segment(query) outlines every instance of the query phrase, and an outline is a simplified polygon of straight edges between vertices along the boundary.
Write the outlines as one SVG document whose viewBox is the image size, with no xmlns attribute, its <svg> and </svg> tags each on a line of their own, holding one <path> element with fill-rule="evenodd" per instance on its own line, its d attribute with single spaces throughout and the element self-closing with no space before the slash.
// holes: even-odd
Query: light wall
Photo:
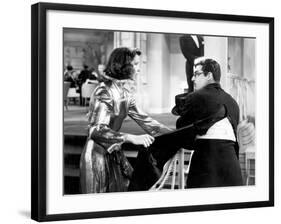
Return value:
<svg viewBox="0 0 281 224">
<path fill-rule="evenodd" d="M 223 88 L 227 87 L 226 86 L 226 82 L 227 64 L 227 37 L 204 37 L 205 49 L 205 57 L 209 57 L 215 60 L 220 64 L 221 70 L 221 80 L 220 82 Z"/>
<path fill-rule="evenodd" d="M 255 83 L 256 77 L 256 40 L 252 38 L 229 38 L 228 46 L 229 68 L 228 66 L 229 77 L 237 77 L 234 79 L 229 78 L 227 88 L 226 88 L 238 103 L 240 107 L 240 119 L 243 119 L 248 116 L 255 117 L 256 93 Z M 238 90 L 238 85 L 244 97 L 243 98 L 239 97 Z M 232 87 L 235 86 L 235 88 Z"/>
<path fill-rule="evenodd" d="M 163 36 L 162 47 L 162 60 L 163 64 L 162 79 L 162 104 L 163 112 L 169 111 L 170 107 L 169 103 L 170 103 L 168 99 L 169 99 L 171 87 L 170 89 L 170 75 L 171 77 L 170 69 L 171 65 L 170 63 L 170 59 L 169 54 L 170 56 L 169 41 L 169 37 L 166 35 Z"/>
<path fill-rule="evenodd" d="M 185 73 L 185 60 L 180 50 L 179 46 L 178 35 L 156 34 L 147 34 L 147 76 L 147 86 L 143 88 L 147 90 L 143 93 L 147 100 L 146 106 L 144 110 L 149 113 L 169 113 L 174 105 L 174 101 L 175 95 L 179 94 L 183 92 L 184 87 L 187 87 Z"/>
<path fill-rule="evenodd" d="M 243 76 L 249 80 L 254 80 L 256 75 L 256 57 L 255 59 L 256 51 L 256 40 L 254 39 L 244 39 L 244 43 L 243 56 L 244 54 L 243 61 L 243 67 L 244 73 L 243 71 Z"/>
<path fill-rule="evenodd" d="M 183 90 L 188 88 L 186 77 L 185 68 L 185 61 L 186 61 L 181 51 L 179 41 L 179 37 L 182 35 L 170 35 L 170 85 L 170 89 L 169 104 L 171 109 L 175 104 L 175 96 L 184 92 L 185 91 Z"/>
<path fill-rule="evenodd" d="M 164 73 L 163 50 L 164 41 L 165 41 L 163 34 L 149 34 L 147 37 L 147 50 L 148 48 L 147 55 L 147 85 L 148 97 L 149 101 L 147 105 L 148 107 L 149 108 L 144 108 L 147 112 L 152 113 L 161 113 L 163 108 L 162 101 L 163 96 L 162 89 L 162 81 L 164 77 L 163 75 Z"/>
</svg>

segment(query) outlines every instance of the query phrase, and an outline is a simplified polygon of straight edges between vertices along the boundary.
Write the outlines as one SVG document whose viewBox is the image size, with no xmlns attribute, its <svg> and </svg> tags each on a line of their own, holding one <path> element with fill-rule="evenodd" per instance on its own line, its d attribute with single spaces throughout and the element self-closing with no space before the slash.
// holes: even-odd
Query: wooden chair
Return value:
<svg viewBox="0 0 281 224">
<path fill-rule="evenodd" d="M 63 91 L 63 96 L 64 106 L 66 109 L 67 111 L 68 109 L 68 99 L 67 97 L 71 83 L 69 82 L 64 82 Z"/>
</svg>

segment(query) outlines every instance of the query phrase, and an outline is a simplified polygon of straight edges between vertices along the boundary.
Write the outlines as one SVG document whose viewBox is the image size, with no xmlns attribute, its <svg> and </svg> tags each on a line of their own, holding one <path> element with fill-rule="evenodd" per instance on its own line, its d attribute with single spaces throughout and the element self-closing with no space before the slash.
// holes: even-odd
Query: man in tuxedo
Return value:
<svg viewBox="0 0 281 224">
<path fill-rule="evenodd" d="M 190 144 L 183 148 L 194 149 L 187 181 L 187 188 L 208 187 L 235 186 L 242 185 L 242 178 L 240 166 L 238 159 L 239 157 L 239 150 L 236 132 L 239 119 L 239 107 L 235 100 L 221 88 L 220 83 L 221 72 L 219 64 L 214 59 L 197 58 L 194 63 L 194 72 L 192 79 L 194 86 L 194 92 L 185 95 L 181 107 L 176 106 L 174 109 L 180 117 L 177 121 L 177 128 L 181 128 L 193 123 L 214 113 L 217 109 L 223 105 L 226 110 L 226 117 L 218 121 L 206 130 L 202 132 L 199 131 L 195 136 L 193 148 Z"/>
<path fill-rule="evenodd" d="M 196 35 L 184 35 L 179 38 L 180 46 L 180 47 L 183 54 L 186 59 L 186 64 L 185 68 L 187 81 L 188 87 L 188 92 L 192 92 L 193 90 L 193 84 L 191 80 L 193 73 L 193 63 L 195 58 L 200 57 L 204 55 L 204 40 L 202 36 Z"/>
<path fill-rule="evenodd" d="M 176 98 L 176 106 L 173 108 L 172 113 L 180 116 L 177 121 L 176 126 L 178 130 L 156 137 L 154 142 L 148 149 L 138 148 L 138 155 L 135 166 L 129 189 L 133 191 L 140 190 L 148 190 L 157 180 L 160 176 L 164 165 L 167 161 L 175 155 L 180 148 L 186 148 L 194 151 L 187 180 L 187 188 L 211 187 L 234 186 L 242 185 L 242 178 L 239 160 L 239 147 L 237 141 L 236 132 L 239 119 L 239 107 L 235 100 L 221 88 L 220 83 L 221 73 L 220 66 L 214 59 L 206 59 L 201 57 L 195 60 L 194 73 L 191 80 L 194 82 L 194 92 L 182 94 Z"/>
</svg>

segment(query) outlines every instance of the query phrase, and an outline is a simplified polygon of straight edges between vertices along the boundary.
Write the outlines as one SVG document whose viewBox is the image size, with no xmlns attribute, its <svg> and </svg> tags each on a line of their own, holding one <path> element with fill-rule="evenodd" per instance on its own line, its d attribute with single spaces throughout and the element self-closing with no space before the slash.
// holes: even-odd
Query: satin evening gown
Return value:
<svg viewBox="0 0 281 224">
<path fill-rule="evenodd" d="M 92 95 L 90 102 L 90 109 L 88 114 L 89 124 L 89 133 L 80 161 L 80 175 L 81 193 L 88 193 L 113 192 L 120 192 L 127 191 L 133 171 L 133 168 L 125 156 L 122 147 L 124 143 L 124 134 L 119 131 L 125 118 L 128 116 L 144 129 L 145 132 L 153 136 L 168 132 L 168 128 L 151 118 L 137 107 L 132 89 L 131 80 L 118 80 L 110 78 L 110 79 L 102 83 L 97 87 Z"/>
</svg>

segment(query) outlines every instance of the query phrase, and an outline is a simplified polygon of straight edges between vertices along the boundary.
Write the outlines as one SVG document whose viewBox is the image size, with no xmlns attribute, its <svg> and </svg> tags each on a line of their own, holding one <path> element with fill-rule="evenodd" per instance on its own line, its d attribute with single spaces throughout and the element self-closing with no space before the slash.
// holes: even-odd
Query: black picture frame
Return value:
<svg viewBox="0 0 281 224">
<path fill-rule="evenodd" d="M 66 4 L 44 3 L 32 4 L 32 11 L 31 23 L 32 27 L 31 34 L 32 38 L 31 55 L 32 66 L 31 67 L 32 85 L 31 100 L 31 121 L 32 135 L 31 174 L 32 178 L 31 183 L 31 218 L 38 221 L 70 220 L 92 218 L 141 215 L 199 211 L 245 208 L 274 206 L 274 18 L 233 15 L 202 13 L 175 11 L 169 11 L 145 9 L 127 8 L 109 7 L 82 5 Z M 134 16 L 134 15 L 155 17 L 199 19 L 220 21 L 239 22 L 251 22 L 269 25 L 269 56 L 268 60 L 269 66 L 269 134 L 269 193 L 269 200 L 263 201 L 236 203 L 213 204 L 203 205 L 150 208 L 142 208 L 138 209 L 90 212 L 59 214 L 46 214 L 46 191 L 47 193 L 46 184 L 46 146 L 47 142 L 46 135 L 47 120 L 46 89 L 46 59 L 47 17 L 46 15 L 48 10 L 91 13 L 120 14 Z"/>
</svg>

